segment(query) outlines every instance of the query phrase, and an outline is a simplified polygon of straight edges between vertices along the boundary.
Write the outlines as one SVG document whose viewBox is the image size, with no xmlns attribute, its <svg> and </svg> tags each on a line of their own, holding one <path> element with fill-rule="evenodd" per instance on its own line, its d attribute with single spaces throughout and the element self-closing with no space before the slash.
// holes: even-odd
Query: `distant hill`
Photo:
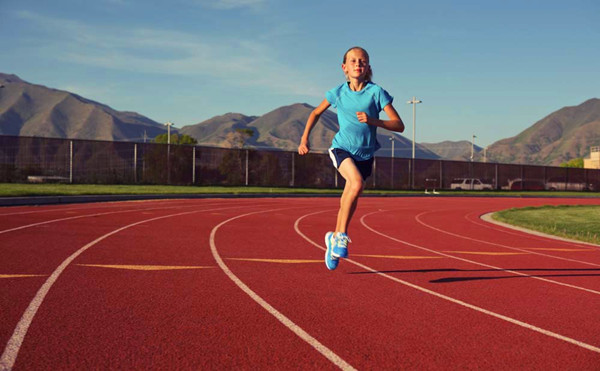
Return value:
<svg viewBox="0 0 600 371">
<path fill-rule="evenodd" d="M 104 104 L 93 101 L 72 93 L 26 82 L 14 75 L 0 73 L 0 114 L 0 135 L 31 136 L 118 141 L 142 141 L 145 134 L 149 140 L 166 132 L 165 126 L 137 113 L 117 111 Z M 556 165 L 578 157 L 588 156 L 590 146 L 600 146 L 600 99 L 595 98 L 573 107 L 565 107 L 547 116 L 514 137 L 500 140 L 489 146 L 486 152 L 488 162 Z M 315 107 L 299 103 L 278 108 L 259 117 L 235 113 L 230 113 L 178 129 L 171 129 L 196 138 L 200 145 L 227 147 L 234 145 L 231 139 L 237 130 L 251 131 L 255 134 L 246 140 L 246 147 L 295 151 L 310 113 Z M 471 143 L 467 141 L 452 142 L 446 141 L 439 143 L 416 144 L 416 158 L 441 159 L 468 161 L 471 155 Z M 311 149 L 316 152 L 325 152 L 338 128 L 337 115 L 329 109 L 322 116 L 311 134 Z M 378 129 L 378 139 L 382 147 L 377 155 L 391 157 L 392 142 L 388 139 L 394 138 L 394 157 L 412 158 L 412 142 L 400 134 Z M 475 146 L 475 161 L 482 161 L 482 147 Z"/>
<path fill-rule="evenodd" d="M 265 148 L 292 151 L 296 151 L 307 120 L 314 107 L 299 103 L 278 108 L 259 117 L 251 117 L 238 114 L 229 114 L 215 117 L 200 123 L 180 128 L 181 133 L 190 135 L 197 139 L 199 144 L 226 147 L 231 146 L 227 139 L 227 134 L 239 129 L 252 129 L 255 134 L 246 141 L 246 146 L 252 148 Z M 326 152 L 330 146 L 333 138 L 338 129 L 337 115 L 328 109 L 321 116 L 318 123 L 312 130 L 310 140 L 311 150 L 315 152 Z M 377 154 L 381 156 L 391 156 L 391 144 L 390 137 L 395 137 L 394 150 L 396 157 L 412 157 L 412 142 L 404 137 L 382 129 L 378 129 L 378 140 L 382 147 Z M 415 151 L 417 158 L 426 158 L 433 159 L 440 158 L 436 154 L 417 144 Z"/>
<path fill-rule="evenodd" d="M 539 164 L 556 166 L 572 159 L 589 155 L 590 147 L 600 145 L 600 99 L 593 98 L 577 106 L 565 107 L 547 116 L 516 136 L 498 141 L 488 147 L 487 154 L 491 161 L 505 163 Z"/>
<path fill-rule="evenodd" d="M 179 130 L 180 133 L 189 135 L 198 140 L 199 144 L 211 146 L 222 146 L 227 139 L 227 135 L 237 129 L 241 129 L 246 128 L 249 123 L 257 118 L 254 116 L 248 116 L 238 113 L 228 113 L 224 115 L 214 117 L 198 124 L 185 126 Z"/>
<path fill-rule="evenodd" d="M 4 86 L 0 91 L 0 135 L 29 136 L 119 141 L 142 140 L 145 132 L 150 139 L 166 131 L 164 126 L 148 118 L 133 112 L 123 112 L 117 111 L 105 105 L 82 97 L 72 93 L 29 83 L 16 76 L 0 73 L 0 84 Z"/>
<path fill-rule="evenodd" d="M 472 143 L 468 141 L 444 141 L 439 143 L 419 143 L 424 147 L 436 154 L 440 157 L 447 160 L 464 161 L 470 161 L 471 159 Z M 473 147 L 474 157 L 474 161 L 483 161 L 482 147 L 475 145 Z"/>
</svg>

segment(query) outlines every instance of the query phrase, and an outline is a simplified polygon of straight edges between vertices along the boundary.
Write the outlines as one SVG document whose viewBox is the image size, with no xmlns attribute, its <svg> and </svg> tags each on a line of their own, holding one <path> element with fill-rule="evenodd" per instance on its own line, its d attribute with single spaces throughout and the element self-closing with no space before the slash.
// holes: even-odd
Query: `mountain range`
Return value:
<svg viewBox="0 0 600 371">
<path fill-rule="evenodd" d="M 0 134 L 5 135 L 104 140 L 118 141 L 141 140 L 146 136 L 152 138 L 164 132 L 164 126 L 142 115 L 132 112 L 117 111 L 103 104 L 82 97 L 72 93 L 29 83 L 22 80 L 17 76 L 0 73 L 0 110 Z"/>
<path fill-rule="evenodd" d="M 166 126 L 137 113 L 117 111 L 105 105 L 69 92 L 29 83 L 14 75 L 0 73 L 0 135 L 31 136 L 118 141 L 142 141 L 166 132 Z M 574 158 L 589 155 L 589 146 L 600 145 L 600 99 L 593 98 L 577 106 L 563 108 L 545 117 L 514 137 L 500 140 L 484 149 L 473 145 L 474 161 L 488 160 L 493 162 L 556 165 Z M 239 145 L 233 138 L 240 133 L 247 134 L 243 145 L 249 148 L 264 148 L 292 151 L 296 150 L 307 119 L 314 107 L 302 102 L 278 108 L 261 116 L 249 116 L 239 113 L 227 113 L 196 124 L 170 130 L 195 137 L 200 145 L 227 147 Z M 445 141 L 440 143 L 415 143 L 415 156 L 419 158 L 469 161 L 471 157 L 471 141 Z M 318 152 L 325 152 L 338 128 L 336 113 L 328 110 L 322 116 L 311 134 L 311 149 Z M 411 158 L 412 154 L 412 141 L 401 135 L 383 130 L 378 130 L 378 140 L 382 147 L 378 152 L 379 156 L 391 156 L 393 146 L 395 157 Z"/>
<path fill-rule="evenodd" d="M 490 161 L 502 163 L 517 163 L 530 164 L 557 165 L 575 158 L 587 157 L 590 153 L 590 147 L 600 145 L 600 99 L 594 98 L 588 100 L 577 106 L 565 107 L 556 111 L 540 120 L 516 136 L 498 141 L 488 147 L 487 154 Z"/>
</svg>

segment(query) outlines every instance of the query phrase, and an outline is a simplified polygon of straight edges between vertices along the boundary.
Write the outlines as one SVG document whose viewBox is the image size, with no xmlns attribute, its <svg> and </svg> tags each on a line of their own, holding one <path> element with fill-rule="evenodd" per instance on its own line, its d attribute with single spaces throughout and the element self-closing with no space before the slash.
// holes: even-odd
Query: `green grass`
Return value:
<svg viewBox="0 0 600 371">
<path fill-rule="evenodd" d="M 82 184 L 58 184 L 0 183 L 0 197 L 60 196 L 69 195 L 145 195 L 170 194 L 174 195 L 181 194 L 329 194 L 336 195 L 341 194 L 341 189 L 290 188 L 280 187 L 234 187 L 212 186 L 175 186 L 153 185 L 104 185 Z M 461 196 L 465 195 L 478 196 L 512 196 L 516 197 L 529 196 L 557 196 L 564 197 L 575 196 L 600 197 L 600 193 L 594 192 L 513 192 L 491 191 L 440 191 L 440 195 L 450 195 Z M 422 195 L 424 191 L 411 191 L 399 190 L 395 191 L 383 190 L 365 190 L 365 194 L 374 195 Z"/>
<path fill-rule="evenodd" d="M 174 195 L 181 194 L 241 194 L 264 193 L 282 194 L 283 193 L 315 193 L 319 194 L 336 193 L 342 192 L 338 190 L 320 189 L 308 189 L 296 188 L 292 189 L 284 188 L 262 187 L 231 187 L 175 186 L 151 185 L 101 185 L 67 184 L 30 184 L 0 183 L 0 197 L 60 196 L 69 195 L 145 195 L 170 194 Z"/>
<path fill-rule="evenodd" d="M 600 206 L 588 205 L 564 205 L 560 206 L 550 206 L 517 208 L 501 211 L 493 214 L 494 219 L 506 223 L 545 233 L 596 244 L 600 244 Z"/>
</svg>

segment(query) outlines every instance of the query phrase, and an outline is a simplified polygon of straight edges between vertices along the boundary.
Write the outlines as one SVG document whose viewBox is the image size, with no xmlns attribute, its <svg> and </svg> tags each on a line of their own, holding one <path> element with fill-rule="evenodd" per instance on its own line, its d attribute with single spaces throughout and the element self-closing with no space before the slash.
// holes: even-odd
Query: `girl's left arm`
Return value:
<svg viewBox="0 0 600 371">
<path fill-rule="evenodd" d="M 392 131 L 399 132 L 404 132 L 405 126 L 402 120 L 397 112 L 391 103 L 384 107 L 384 111 L 390 120 L 382 120 L 374 118 L 369 117 L 365 112 L 357 112 L 357 116 L 360 122 L 379 127 Z"/>
</svg>

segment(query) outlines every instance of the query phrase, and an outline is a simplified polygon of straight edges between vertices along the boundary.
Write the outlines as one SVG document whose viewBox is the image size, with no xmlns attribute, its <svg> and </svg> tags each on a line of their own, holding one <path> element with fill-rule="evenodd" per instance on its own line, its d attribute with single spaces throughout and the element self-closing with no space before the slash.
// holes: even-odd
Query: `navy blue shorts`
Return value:
<svg viewBox="0 0 600 371">
<path fill-rule="evenodd" d="M 341 149 L 334 148 L 330 148 L 329 151 L 330 157 L 336 169 L 339 169 L 340 164 L 347 158 L 349 158 L 352 160 L 359 171 L 364 181 L 372 174 L 372 169 L 374 158 L 362 161 L 353 159 L 350 153 Z"/>
</svg>

